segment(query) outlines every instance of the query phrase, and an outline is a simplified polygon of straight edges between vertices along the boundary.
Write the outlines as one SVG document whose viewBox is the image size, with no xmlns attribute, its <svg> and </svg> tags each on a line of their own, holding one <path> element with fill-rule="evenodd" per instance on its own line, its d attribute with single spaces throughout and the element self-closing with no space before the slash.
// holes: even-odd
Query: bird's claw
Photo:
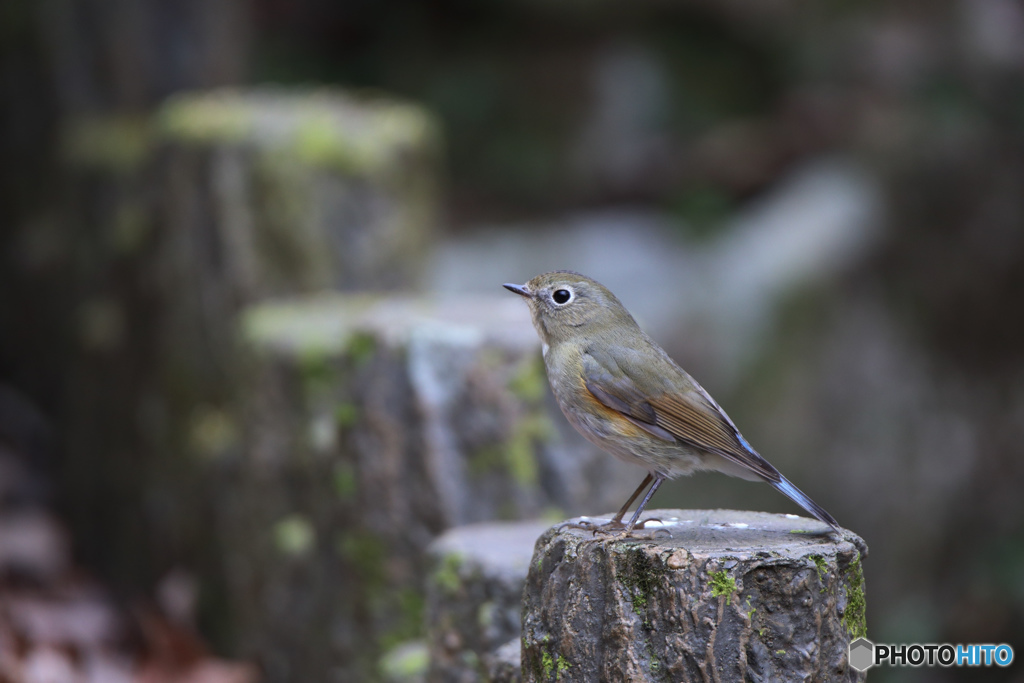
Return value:
<svg viewBox="0 0 1024 683">
<path fill-rule="evenodd" d="M 611 535 L 626 528 L 625 524 L 618 520 L 613 520 L 600 524 L 587 520 L 582 520 L 575 522 L 568 522 L 560 528 L 570 528 L 591 531 L 595 536 L 599 533 L 603 535 Z"/>
<path fill-rule="evenodd" d="M 636 530 L 644 530 L 647 522 L 663 522 L 658 518 L 653 517 L 647 519 L 641 520 L 631 527 L 619 520 L 614 519 L 604 523 L 599 524 L 589 520 L 582 520 L 574 522 L 567 522 L 559 528 L 568 528 L 579 529 L 592 532 L 595 536 L 599 534 L 608 537 L 628 538 Z M 655 531 L 661 531 L 668 533 L 664 528 Z"/>
</svg>

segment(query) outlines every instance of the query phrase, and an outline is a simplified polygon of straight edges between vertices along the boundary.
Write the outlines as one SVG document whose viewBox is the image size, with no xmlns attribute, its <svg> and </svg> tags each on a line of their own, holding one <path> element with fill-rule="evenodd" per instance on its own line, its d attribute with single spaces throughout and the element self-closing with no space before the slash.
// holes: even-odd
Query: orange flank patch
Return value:
<svg viewBox="0 0 1024 683">
<path fill-rule="evenodd" d="M 611 423 L 618 435 L 629 438 L 651 438 L 650 434 L 639 427 L 617 410 L 608 407 L 593 395 L 586 386 L 584 379 L 580 378 L 581 389 L 580 394 L 586 402 L 585 411 L 594 415 L 598 415 Z"/>
</svg>

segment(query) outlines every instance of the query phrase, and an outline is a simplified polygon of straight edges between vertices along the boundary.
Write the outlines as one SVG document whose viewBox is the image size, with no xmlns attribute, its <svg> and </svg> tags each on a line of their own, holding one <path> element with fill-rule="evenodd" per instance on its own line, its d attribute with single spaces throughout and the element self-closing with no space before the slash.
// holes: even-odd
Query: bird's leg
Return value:
<svg viewBox="0 0 1024 683">
<path fill-rule="evenodd" d="M 649 473 L 618 512 L 611 521 L 601 525 L 596 524 L 588 520 L 573 523 L 566 525 L 572 528 L 576 528 L 594 531 L 596 533 L 598 529 L 608 532 L 624 528 L 623 519 L 629 508 L 639 495 L 650 483 L 655 476 Z"/>
<path fill-rule="evenodd" d="M 654 475 L 654 482 L 650 489 L 647 493 L 628 524 L 626 526 L 624 535 L 628 536 L 634 529 L 641 514 L 652 497 L 665 479 L 664 475 L 659 473 Z M 641 528 L 643 527 L 643 523 L 641 523 Z"/>
<path fill-rule="evenodd" d="M 618 512 L 615 516 L 612 521 L 618 524 L 621 524 L 624 517 L 629 508 L 639 495 L 650 483 L 654 477 L 650 472 L 645 478 Z"/>
</svg>

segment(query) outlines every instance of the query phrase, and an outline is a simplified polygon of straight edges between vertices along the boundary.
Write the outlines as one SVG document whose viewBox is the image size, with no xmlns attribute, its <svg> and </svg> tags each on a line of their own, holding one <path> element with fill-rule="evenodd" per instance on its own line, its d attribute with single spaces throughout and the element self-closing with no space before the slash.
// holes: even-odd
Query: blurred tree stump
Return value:
<svg viewBox="0 0 1024 683">
<path fill-rule="evenodd" d="M 491 661 L 488 667 L 488 683 L 521 683 L 522 679 L 521 662 L 521 639 L 517 637 L 498 648 L 491 656 Z"/>
<path fill-rule="evenodd" d="M 594 537 L 593 532 L 561 526 L 551 529 L 538 540 L 524 596 L 522 677 L 527 681 L 613 681 L 709 680 L 802 681 L 806 680 L 859 681 L 865 678 L 848 665 L 848 643 L 864 633 L 864 585 L 860 553 L 852 542 L 817 534 L 825 525 L 797 516 L 723 510 L 656 510 L 644 515 L 664 522 L 627 539 Z"/>
<path fill-rule="evenodd" d="M 428 681 L 432 683 L 472 683 L 497 677 L 507 679 L 519 670 L 522 595 L 536 539 L 551 525 L 541 522 L 485 523 L 458 527 L 445 533 L 430 546 L 431 572 L 427 595 L 428 625 L 431 659 Z M 498 651 L 509 643 L 511 659 Z"/>
<path fill-rule="evenodd" d="M 222 499 L 221 478 L 242 449 L 240 384 L 245 377 L 235 319 L 240 309 L 268 298 L 325 289 L 388 289 L 414 284 L 435 224 L 438 142 L 432 117 L 418 106 L 388 100 L 356 98 L 337 91 L 218 90 L 177 96 L 151 116 L 85 118 L 68 123 L 63 150 L 74 170 L 68 204 L 80 239 L 41 229 L 39 251 L 71 254 L 76 301 L 65 316 L 76 325 L 70 356 L 66 471 L 62 473 L 71 521 L 87 561 L 128 593 L 146 591 L 170 568 L 184 565 L 201 575 L 206 629 L 230 644 L 233 618 L 223 603 L 221 539 L 211 522 Z"/>
<path fill-rule="evenodd" d="M 256 90 L 212 90 L 175 96 L 159 109 L 156 128 L 161 148 L 158 165 L 164 187 L 159 217 L 166 222 L 165 256 L 175 272 L 191 272 L 196 280 L 184 282 L 196 291 L 225 298 L 228 304 L 318 289 L 389 289 L 414 284 L 433 236 L 436 213 L 439 135 L 432 118 L 420 106 L 382 99 L 361 99 L 332 90 Z"/>
<path fill-rule="evenodd" d="M 241 317 L 248 362 L 239 400 L 242 414 L 209 414 L 210 432 L 237 431 L 243 445 L 236 459 L 227 451 L 220 457 L 229 473 L 221 492 L 224 546 L 230 591 L 244 649 L 263 658 L 276 681 L 279 667 L 301 680 L 312 680 L 341 666 L 352 681 L 370 678 L 382 649 L 422 634 L 427 545 L 446 528 L 485 520 L 512 519 L 576 511 L 597 500 L 613 506 L 631 481 L 615 475 L 621 464 L 584 444 L 555 414 L 536 339 L 521 301 L 494 296 L 440 300 L 354 295 L 328 295 L 253 306 Z"/>
</svg>

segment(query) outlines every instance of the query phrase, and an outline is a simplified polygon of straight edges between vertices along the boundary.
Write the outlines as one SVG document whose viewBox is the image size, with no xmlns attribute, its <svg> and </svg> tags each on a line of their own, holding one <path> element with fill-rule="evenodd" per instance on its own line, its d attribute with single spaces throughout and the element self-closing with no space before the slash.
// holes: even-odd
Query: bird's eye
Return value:
<svg viewBox="0 0 1024 683">
<path fill-rule="evenodd" d="M 564 304 L 570 301 L 572 297 L 572 291 L 565 289 L 559 289 L 553 292 L 552 297 L 553 301 L 557 304 Z"/>
</svg>

